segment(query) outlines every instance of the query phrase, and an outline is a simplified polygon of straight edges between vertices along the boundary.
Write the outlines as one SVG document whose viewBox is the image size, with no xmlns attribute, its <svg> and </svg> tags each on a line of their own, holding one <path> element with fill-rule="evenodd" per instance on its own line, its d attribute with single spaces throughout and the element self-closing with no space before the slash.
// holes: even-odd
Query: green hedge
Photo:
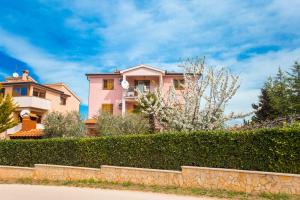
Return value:
<svg viewBox="0 0 300 200">
<path fill-rule="evenodd" d="M 97 168 L 101 165 L 129 166 L 138 167 L 164 169 L 179 169 L 183 165 L 228 168 L 295 173 L 300 174 L 300 130 L 295 128 L 291 129 L 265 129 L 253 131 L 231 132 L 212 131 L 206 132 L 184 133 L 145 135 L 134 135 L 114 137 L 83 138 L 79 139 L 62 139 L 20 140 L 0 141 L 0 165 L 31 166 L 38 163 L 93 167 Z"/>
</svg>

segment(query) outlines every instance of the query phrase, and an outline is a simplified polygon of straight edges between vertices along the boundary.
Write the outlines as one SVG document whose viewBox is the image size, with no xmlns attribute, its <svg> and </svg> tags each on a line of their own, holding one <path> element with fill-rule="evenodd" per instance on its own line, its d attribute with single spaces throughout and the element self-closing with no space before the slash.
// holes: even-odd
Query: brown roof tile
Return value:
<svg viewBox="0 0 300 200">
<path fill-rule="evenodd" d="M 85 122 L 85 124 L 96 124 L 97 120 L 95 119 L 87 119 Z"/>
<path fill-rule="evenodd" d="M 20 131 L 15 133 L 11 135 L 10 136 L 11 139 L 24 138 L 41 138 L 44 134 L 42 130 L 38 129 L 31 129 L 33 130 L 25 131 Z"/>
</svg>

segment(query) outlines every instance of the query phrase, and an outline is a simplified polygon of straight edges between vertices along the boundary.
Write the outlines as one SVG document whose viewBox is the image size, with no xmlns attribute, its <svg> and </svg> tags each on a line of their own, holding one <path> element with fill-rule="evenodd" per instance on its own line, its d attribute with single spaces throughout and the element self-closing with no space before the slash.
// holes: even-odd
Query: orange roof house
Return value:
<svg viewBox="0 0 300 200">
<path fill-rule="evenodd" d="M 13 100 L 16 105 L 16 109 L 13 115 L 14 119 L 20 123 L 16 126 L 12 128 L 7 130 L 3 133 L 0 133 L 0 138 L 9 138 L 13 139 L 20 138 L 41 138 L 43 134 L 41 129 L 43 129 L 43 125 L 41 123 L 46 114 L 50 112 L 55 111 L 65 113 L 69 111 L 79 111 L 80 100 L 75 94 L 72 90 L 63 83 L 45 84 L 41 84 L 36 81 L 31 77 L 29 75 L 29 70 L 24 70 L 22 76 L 20 76 L 15 72 L 12 77 L 6 77 L 4 82 L 0 82 L 2 88 L 0 91 L 0 95 L 8 95 L 12 96 Z M 27 118 L 24 118 L 20 115 L 22 111 L 26 111 L 30 120 L 26 122 Z"/>
<path fill-rule="evenodd" d="M 38 116 L 30 114 L 26 114 L 20 117 L 22 117 L 22 126 L 21 130 L 17 132 L 10 135 L 9 136 L 10 139 L 38 139 L 42 138 L 44 134 L 42 129 L 37 129 L 37 122 Z"/>
<path fill-rule="evenodd" d="M 23 110 L 28 110 L 32 114 L 38 115 L 38 123 L 42 122 L 41 121 L 48 112 L 57 111 L 61 112 L 74 111 L 79 111 L 80 99 L 76 96 L 74 92 L 67 87 L 64 83 L 46 84 L 41 84 L 36 82 L 33 78 L 29 76 L 29 71 L 24 69 L 22 76 L 19 77 L 16 73 L 11 77 L 7 77 L 4 82 L 0 82 L 2 86 L 2 95 L 12 95 L 14 103 L 18 106 L 14 115 L 15 119 L 21 121 L 19 114 Z"/>
</svg>

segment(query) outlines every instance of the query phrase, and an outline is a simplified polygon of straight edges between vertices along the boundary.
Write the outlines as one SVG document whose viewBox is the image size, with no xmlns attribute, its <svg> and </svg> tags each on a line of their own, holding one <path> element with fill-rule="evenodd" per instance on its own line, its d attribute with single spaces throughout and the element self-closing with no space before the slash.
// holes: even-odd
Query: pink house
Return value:
<svg viewBox="0 0 300 200">
<path fill-rule="evenodd" d="M 139 65 L 127 69 L 110 73 L 102 73 L 86 74 L 87 78 L 89 81 L 89 104 L 88 117 L 93 118 L 99 111 L 105 112 L 109 112 L 115 115 L 126 115 L 126 113 L 132 112 L 137 104 L 136 100 L 137 94 L 137 90 L 147 93 L 159 88 L 163 93 L 169 90 L 170 86 L 174 85 L 176 89 L 180 90 L 180 87 L 183 80 L 183 73 L 178 73 L 170 72 L 146 65 Z"/>
</svg>

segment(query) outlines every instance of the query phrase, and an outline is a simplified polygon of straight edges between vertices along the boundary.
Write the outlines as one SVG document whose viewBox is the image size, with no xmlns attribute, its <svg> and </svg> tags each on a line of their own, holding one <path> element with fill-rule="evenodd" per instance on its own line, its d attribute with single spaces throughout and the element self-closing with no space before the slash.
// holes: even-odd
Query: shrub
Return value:
<svg viewBox="0 0 300 200">
<path fill-rule="evenodd" d="M 69 139 L 64 138 L 33 140 L 20 140 L 0 141 L 0 165 L 28 166 L 32 166 L 37 163 L 92 167 L 98 168 L 102 165 L 109 165 L 164 169 L 180 169 L 182 165 L 195 166 L 227 168 L 294 173 L 300 174 L 300 128 L 286 128 L 284 129 L 265 129 L 236 132 L 222 131 L 213 131 L 186 133 L 154 134 L 142 135 L 131 135 L 112 137 L 85 138 Z"/>
<path fill-rule="evenodd" d="M 65 114 L 58 112 L 53 112 L 49 113 L 43 121 L 43 123 L 45 127 L 44 132 L 46 137 L 50 138 L 51 137 L 81 137 L 85 135 L 85 126 L 83 121 L 81 120 L 80 115 L 78 112 L 72 111 L 73 112 L 68 112 Z"/>
<path fill-rule="evenodd" d="M 143 115 L 141 114 L 127 114 L 126 117 L 112 115 L 104 112 L 105 113 L 99 113 L 98 117 L 97 118 L 96 128 L 98 133 L 102 135 L 120 135 L 135 134 L 146 133 L 149 131 L 150 127 L 148 119 Z"/>
</svg>

